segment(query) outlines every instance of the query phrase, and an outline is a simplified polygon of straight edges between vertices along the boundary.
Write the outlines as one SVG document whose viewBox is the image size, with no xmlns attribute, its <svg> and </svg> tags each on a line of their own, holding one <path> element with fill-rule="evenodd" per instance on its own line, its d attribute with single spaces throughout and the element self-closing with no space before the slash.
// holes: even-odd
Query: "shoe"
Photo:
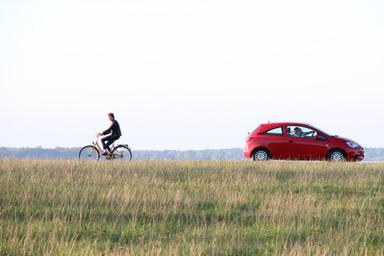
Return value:
<svg viewBox="0 0 384 256">
<path fill-rule="evenodd" d="M 110 154 L 106 151 L 102 153 L 102 156 L 106 156 Z"/>
</svg>

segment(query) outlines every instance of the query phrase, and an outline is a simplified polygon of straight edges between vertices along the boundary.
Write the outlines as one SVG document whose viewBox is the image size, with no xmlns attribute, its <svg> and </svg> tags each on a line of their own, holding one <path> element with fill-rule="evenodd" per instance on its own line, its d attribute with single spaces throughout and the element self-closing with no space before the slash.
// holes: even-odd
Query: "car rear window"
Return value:
<svg viewBox="0 0 384 256">
<path fill-rule="evenodd" d="M 283 131 L 282 127 L 276 127 L 278 128 L 274 128 L 267 131 L 262 134 L 269 135 L 279 135 L 279 136 L 283 135 Z"/>
</svg>

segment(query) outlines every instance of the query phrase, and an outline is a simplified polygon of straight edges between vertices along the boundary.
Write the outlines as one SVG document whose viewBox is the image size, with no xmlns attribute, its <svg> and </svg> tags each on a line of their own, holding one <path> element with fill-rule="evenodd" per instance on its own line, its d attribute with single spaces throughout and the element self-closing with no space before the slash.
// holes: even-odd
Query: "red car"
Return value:
<svg viewBox="0 0 384 256">
<path fill-rule="evenodd" d="M 280 123 L 272 123 L 262 124 L 246 138 L 246 145 L 244 151 L 244 156 L 248 158 L 252 158 L 259 161 L 271 159 L 309 160 L 351 161 L 361 161 L 364 157 L 364 149 L 358 144 L 352 140 L 336 136 L 332 136 L 312 126 L 301 123 L 292 123 L 282 122 Z"/>
</svg>

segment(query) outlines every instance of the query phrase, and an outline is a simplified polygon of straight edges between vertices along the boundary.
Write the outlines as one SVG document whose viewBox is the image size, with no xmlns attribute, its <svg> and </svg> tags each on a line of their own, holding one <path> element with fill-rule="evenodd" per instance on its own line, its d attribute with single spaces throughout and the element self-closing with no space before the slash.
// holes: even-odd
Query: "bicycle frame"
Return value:
<svg viewBox="0 0 384 256">
<path fill-rule="evenodd" d="M 91 145 L 95 146 L 95 148 L 101 152 L 105 151 L 104 150 L 103 144 L 101 142 L 101 136 L 97 136 L 96 139 L 96 141 L 91 143 L 93 144 Z M 112 149 L 110 150 L 113 150 L 114 146 L 112 143 L 111 147 L 112 145 Z"/>
<path fill-rule="evenodd" d="M 101 142 L 101 136 L 97 136 L 96 141 L 91 143 L 93 144 L 92 145 L 96 147 L 99 151 L 99 152 L 103 152 L 104 150 L 103 146 Z M 113 151 L 115 147 L 115 145 L 113 142 L 110 147 L 110 150 Z"/>
</svg>

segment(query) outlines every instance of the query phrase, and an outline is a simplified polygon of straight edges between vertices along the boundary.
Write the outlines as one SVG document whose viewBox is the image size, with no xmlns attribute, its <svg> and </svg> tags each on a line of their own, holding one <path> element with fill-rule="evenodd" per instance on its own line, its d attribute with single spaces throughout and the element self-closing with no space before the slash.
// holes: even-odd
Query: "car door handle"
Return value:
<svg viewBox="0 0 384 256">
<path fill-rule="evenodd" d="M 289 140 L 288 143 L 293 143 L 293 140 Z"/>
</svg>

